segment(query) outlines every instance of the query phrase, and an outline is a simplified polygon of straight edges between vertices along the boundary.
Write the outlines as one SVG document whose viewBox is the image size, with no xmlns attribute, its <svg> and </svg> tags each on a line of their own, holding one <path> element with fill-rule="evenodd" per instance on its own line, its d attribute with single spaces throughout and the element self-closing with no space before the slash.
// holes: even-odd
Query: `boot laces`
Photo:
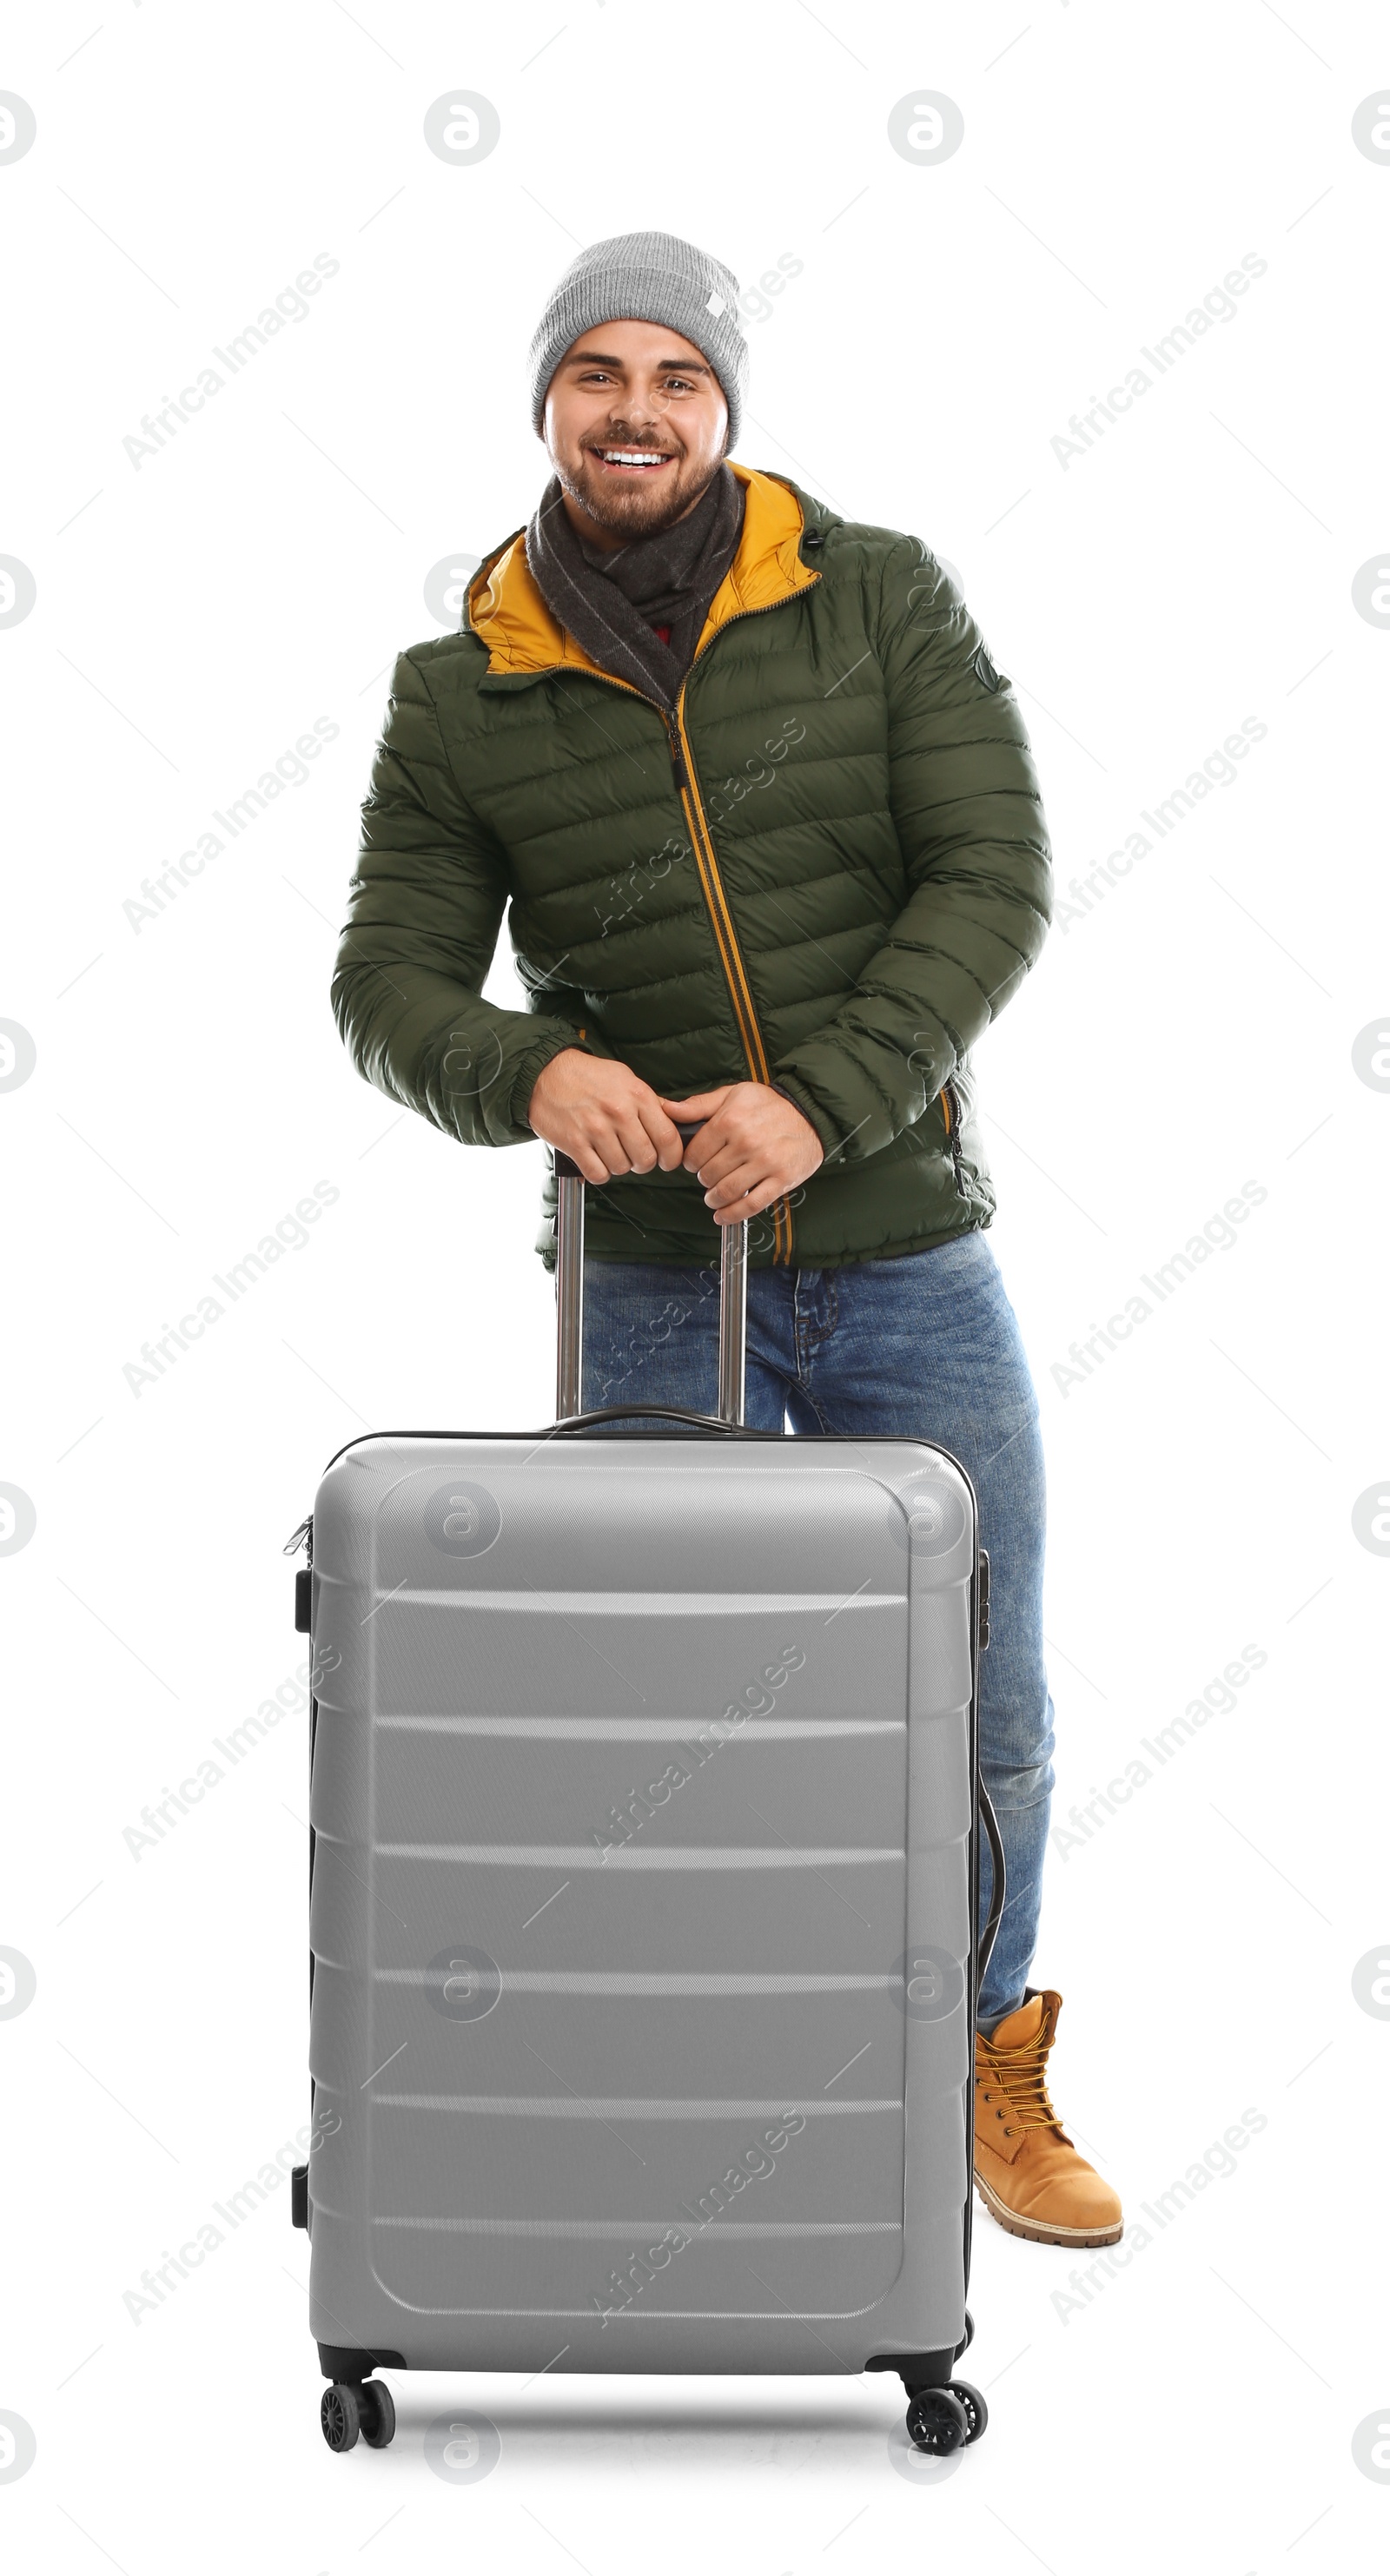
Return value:
<svg viewBox="0 0 1390 2576">
<path fill-rule="evenodd" d="M 1054 2129 L 1060 2131 L 1063 2125 L 1051 2104 L 1046 2081 L 1046 2064 L 1052 2041 L 1051 2017 L 1045 2014 L 1036 2037 L 1014 2049 L 996 2050 L 990 2042 L 985 2042 L 984 2070 L 989 2078 L 986 2089 L 1003 2092 L 1017 2125 L 1023 2129 Z"/>
</svg>

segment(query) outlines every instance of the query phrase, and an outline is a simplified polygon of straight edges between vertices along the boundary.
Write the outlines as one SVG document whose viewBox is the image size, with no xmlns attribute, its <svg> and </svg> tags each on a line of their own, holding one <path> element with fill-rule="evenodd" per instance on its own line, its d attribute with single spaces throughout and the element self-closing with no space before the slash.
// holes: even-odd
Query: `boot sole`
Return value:
<svg viewBox="0 0 1390 2576">
<path fill-rule="evenodd" d="M 1087 2230 L 1047 2224 L 1024 2218 L 1010 2210 L 977 2171 L 974 2175 L 975 2187 L 986 2209 L 1004 2230 L 1025 2240 L 1054 2245 L 1087 2248 L 1108 2246 L 1119 2241 L 1123 2234 L 1123 2220 L 1107 2230 Z"/>
</svg>

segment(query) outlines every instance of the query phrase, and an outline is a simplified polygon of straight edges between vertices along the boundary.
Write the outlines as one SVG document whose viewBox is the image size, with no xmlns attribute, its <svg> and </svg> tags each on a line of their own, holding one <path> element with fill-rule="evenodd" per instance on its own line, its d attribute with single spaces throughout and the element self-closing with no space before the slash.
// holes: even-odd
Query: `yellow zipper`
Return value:
<svg viewBox="0 0 1390 2576">
<path fill-rule="evenodd" d="M 700 799 L 683 717 L 688 679 L 702 653 L 741 616 L 763 613 L 786 603 L 781 598 L 754 609 L 739 610 L 698 646 L 677 697 L 676 718 L 690 803 L 688 809 L 700 828 L 691 834 L 701 880 L 752 1078 L 770 1085 L 771 1077 L 746 972 L 719 871 L 709 827 Z M 773 1203 L 774 1265 L 790 1265 L 793 1247 L 793 1227 L 790 1200 L 784 1196 Z"/>
<path fill-rule="evenodd" d="M 700 882 L 732 1000 L 751 1080 L 770 1085 L 770 1072 L 748 980 L 713 847 L 712 837 L 695 781 L 694 766 L 684 722 L 685 681 L 677 696 L 674 731 L 664 709 L 644 692 L 609 673 L 596 670 L 589 674 L 640 698 L 660 714 L 672 749 L 680 748 L 683 779 L 676 782 L 690 831 Z M 794 1237 L 789 1200 L 784 1196 L 772 1203 L 775 1265 L 790 1265 Z M 748 609 L 739 615 L 761 613 Z"/>
<path fill-rule="evenodd" d="M 675 711 L 685 782 L 679 789 L 690 829 L 700 880 L 732 998 L 751 1079 L 770 1085 L 770 1072 L 748 980 L 714 850 L 710 830 L 698 792 L 692 754 L 684 720 L 685 682 L 681 685 Z M 790 1264 L 792 1248 L 792 1222 L 789 1202 L 784 1196 L 771 1204 L 774 1232 L 773 1264 Z"/>
</svg>

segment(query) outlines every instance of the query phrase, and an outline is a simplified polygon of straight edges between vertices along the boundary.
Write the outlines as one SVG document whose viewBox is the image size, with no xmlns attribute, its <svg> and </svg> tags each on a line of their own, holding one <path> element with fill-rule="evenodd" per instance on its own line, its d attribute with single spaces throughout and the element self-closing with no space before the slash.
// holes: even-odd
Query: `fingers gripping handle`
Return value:
<svg viewBox="0 0 1390 2576">
<path fill-rule="evenodd" d="M 584 1179 L 571 1157 L 554 1148 L 553 1157 L 557 1183 L 556 1253 L 558 1335 L 556 1421 L 564 1421 L 580 1414 L 582 1396 Z M 740 1426 L 744 1419 L 747 1273 L 747 1220 L 720 1227 L 721 1261 L 717 1419 Z M 676 1123 L 683 1142 L 688 1144 L 702 1122 Z"/>
<path fill-rule="evenodd" d="M 558 1148 L 552 1148 L 554 1168 L 558 1177 L 572 1177 L 583 1181 L 578 1165 L 566 1154 Z M 702 1121 L 674 1121 L 677 1132 L 686 1146 L 699 1131 Z"/>
</svg>

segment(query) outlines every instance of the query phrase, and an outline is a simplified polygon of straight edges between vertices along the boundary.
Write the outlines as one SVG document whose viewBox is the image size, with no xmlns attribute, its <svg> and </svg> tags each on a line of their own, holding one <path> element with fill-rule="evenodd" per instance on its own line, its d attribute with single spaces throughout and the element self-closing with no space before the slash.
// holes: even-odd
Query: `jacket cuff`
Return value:
<svg viewBox="0 0 1390 2576">
<path fill-rule="evenodd" d="M 768 1085 L 791 1103 L 810 1124 L 822 1145 L 824 1154 L 827 1159 L 841 1140 L 838 1129 L 819 1107 L 812 1096 L 802 1089 L 775 1079 Z"/>
<path fill-rule="evenodd" d="M 559 1053 L 573 1046 L 586 1053 L 595 1052 L 581 1041 L 578 1031 L 560 1028 L 552 1022 L 550 1033 L 529 1046 L 519 1060 L 509 1101 L 510 1114 L 514 1126 L 525 1136 L 535 1136 L 527 1115 L 532 1092 L 545 1066 Z"/>
</svg>

